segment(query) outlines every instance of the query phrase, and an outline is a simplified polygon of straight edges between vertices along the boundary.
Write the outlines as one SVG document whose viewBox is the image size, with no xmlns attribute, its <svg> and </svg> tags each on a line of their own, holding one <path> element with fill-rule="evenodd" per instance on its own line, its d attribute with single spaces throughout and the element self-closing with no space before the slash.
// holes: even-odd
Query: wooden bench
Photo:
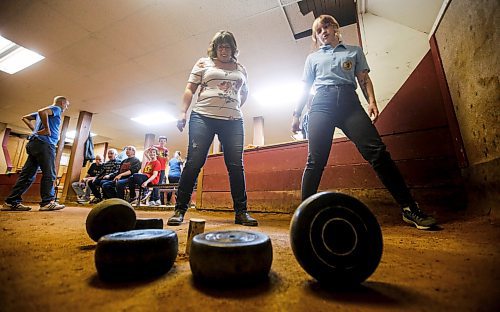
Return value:
<svg viewBox="0 0 500 312">
<path fill-rule="evenodd" d="M 150 185 L 147 187 L 151 192 L 153 188 L 154 189 L 158 189 L 161 191 L 169 191 L 176 192 L 178 188 L 179 184 L 177 183 L 166 183 L 164 184 Z M 143 194 L 144 188 L 140 187 L 139 189 L 138 200 L 136 205 L 136 209 L 141 207 L 141 199 Z"/>
</svg>

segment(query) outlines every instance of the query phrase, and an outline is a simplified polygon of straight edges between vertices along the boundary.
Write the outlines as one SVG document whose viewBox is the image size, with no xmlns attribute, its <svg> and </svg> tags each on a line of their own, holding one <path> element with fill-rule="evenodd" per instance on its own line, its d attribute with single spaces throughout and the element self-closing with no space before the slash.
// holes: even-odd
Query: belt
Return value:
<svg viewBox="0 0 500 312">
<path fill-rule="evenodd" d="M 317 87 L 317 90 L 328 90 L 333 89 L 348 88 L 355 89 L 353 85 L 347 84 L 341 84 L 337 85 L 321 85 Z"/>
</svg>

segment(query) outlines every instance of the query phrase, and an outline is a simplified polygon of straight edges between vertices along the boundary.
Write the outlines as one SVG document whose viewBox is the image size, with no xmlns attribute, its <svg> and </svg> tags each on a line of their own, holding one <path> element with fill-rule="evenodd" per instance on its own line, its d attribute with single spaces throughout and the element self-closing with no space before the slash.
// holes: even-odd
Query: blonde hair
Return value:
<svg viewBox="0 0 500 312">
<path fill-rule="evenodd" d="M 55 105 L 60 104 L 61 106 L 63 101 L 67 101 L 67 98 L 64 96 L 55 96 L 53 100 L 53 104 Z"/>
<path fill-rule="evenodd" d="M 320 24 L 323 25 L 331 25 L 339 29 L 340 27 L 339 23 L 337 21 L 333 16 L 329 15 L 320 15 L 319 17 L 315 19 L 312 25 L 312 34 L 311 38 L 313 42 L 313 46 L 316 50 L 319 46 L 319 44 L 317 38 L 317 31 L 316 31 Z M 341 36 L 339 33 L 338 35 L 339 41 L 343 41 L 341 40 Z"/>
</svg>

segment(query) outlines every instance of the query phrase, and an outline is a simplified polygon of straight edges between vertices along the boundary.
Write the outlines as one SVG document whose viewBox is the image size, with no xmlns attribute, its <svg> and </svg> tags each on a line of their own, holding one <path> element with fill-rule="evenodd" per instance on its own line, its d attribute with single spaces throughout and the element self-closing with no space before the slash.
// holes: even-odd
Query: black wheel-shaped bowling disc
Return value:
<svg viewBox="0 0 500 312">
<path fill-rule="evenodd" d="M 301 267 L 310 275 L 323 284 L 341 288 L 354 286 L 366 280 L 376 269 L 381 259 L 383 246 L 381 229 L 374 215 L 364 204 L 355 198 L 344 194 L 331 192 L 322 192 L 308 198 L 299 205 L 292 218 L 290 230 L 290 239 L 293 252 Z"/>
<path fill-rule="evenodd" d="M 135 229 L 134 227 L 135 230 L 144 229 L 163 229 L 163 219 L 159 218 L 137 218 L 136 220 Z"/>
<path fill-rule="evenodd" d="M 95 265 L 100 278 L 107 281 L 126 281 L 152 277 L 160 275 L 169 271 L 173 265 L 178 253 L 178 241 L 177 234 L 171 230 L 146 229 L 144 230 L 135 230 L 115 233 L 103 236 L 98 241 L 95 253 Z"/>
<path fill-rule="evenodd" d="M 97 242 L 102 236 L 113 233 L 132 230 L 135 228 L 136 220 L 136 215 L 134 210 L 130 203 L 122 199 L 114 198 L 112 199 L 107 199 L 97 204 L 89 213 L 86 220 L 86 229 L 90 238 Z"/>
<path fill-rule="evenodd" d="M 244 284 L 267 279 L 271 266 L 273 257 L 271 240 L 268 236 L 262 233 L 247 231 L 217 231 L 203 233 L 196 235 L 191 244 L 189 256 L 191 270 L 195 280 L 203 282 L 219 282 Z"/>
</svg>

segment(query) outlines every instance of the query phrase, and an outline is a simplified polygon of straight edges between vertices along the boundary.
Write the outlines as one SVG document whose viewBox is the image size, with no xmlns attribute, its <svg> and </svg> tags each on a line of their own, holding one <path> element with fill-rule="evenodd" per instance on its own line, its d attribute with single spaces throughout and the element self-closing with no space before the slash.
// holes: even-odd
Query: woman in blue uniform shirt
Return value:
<svg viewBox="0 0 500 312">
<path fill-rule="evenodd" d="M 302 200 L 316 193 L 320 183 L 321 177 L 329 156 L 335 128 L 340 128 L 349 139 L 353 141 L 360 153 L 371 165 L 382 182 L 402 209 L 403 220 L 421 229 L 429 229 L 436 224 L 435 219 L 422 212 L 413 198 L 404 180 L 381 139 L 373 123 L 377 120 L 379 115 L 372 82 L 368 74 L 370 70 L 361 47 L 351 46 L 342 43 L 338 22 L 331 15 L 322 15 L 314 21 L 312 28 L 312 39 L 317 50 L 308 55 L 304 66 L 303 80 L 305 85 L 303 95 L 293 114 L 292 129 L 294 133 L 300 130 L 300 117 L 312 86 L 316 91 L 309 112 L 308 128 L 309 150 L 308 157 L 302 180 Z M 355 91 L 357 87 L 356 78 L 368 104 L 367 114 L 361 104 Z"/>
</svg>

